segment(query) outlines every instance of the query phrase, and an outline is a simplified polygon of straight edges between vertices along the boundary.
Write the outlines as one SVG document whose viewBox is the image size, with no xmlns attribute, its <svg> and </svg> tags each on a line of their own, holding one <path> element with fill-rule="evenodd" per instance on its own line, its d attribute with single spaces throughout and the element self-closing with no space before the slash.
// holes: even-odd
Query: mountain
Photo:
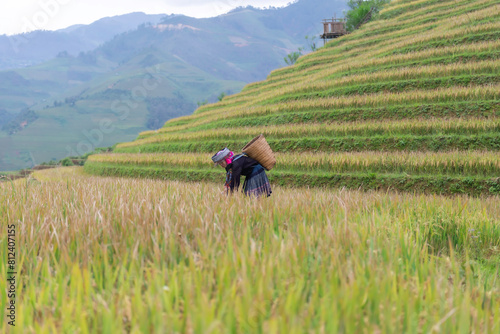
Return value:
<svg viewBox="0 0 500 334">
<path fill-rule="evenodd" d="M 27 109 L 36 113 L 37 118 L 21 119 L 9 128 L 16 130 L 7 133 L 0 131 L 1 169 L 17 169 L 53 159 L 59 159 L 68 155 L 79 155 L 100 146 L 109 146 L 122 141 L 133 140 L 140 131 L 156 128 L 171 118 L 192 113 L 200 103 L 217 101 L 218 95 L 238 93 L 246 83 L 265 79 L 268 72 L 284 65 L 283 57 L 305 44 L 304 35 L 318 34 L 322 31 L 321 21 L 325 12 L 338 13 L 346 6 L 342 1 L 322 1 L 302 0 L 284 8 L 274 9 L 238 8 L 224 15 L 205 19 L 197 19 L 180 15 L 164 16 L 159 23 L 141 24 L 137 29 L 119 34 L 93 50 L 74 55 L 69 52 L 60 52 L 55 58 L 34 66 L 0 72 L 0 107 L 13 115 Z M 102 120 L 113 123 L 113 130 L 105 134 L 100 129 Z M 83 27 L 74 27 L 68 30 L 73 33 Z"/>
<path fill-rule="evenodd" d="M 192 115 L 169 120 L 162 129 L 142 132 L 136 140 L 117 145 L 112 154 L 92 155 L 86 163 L 85 170 L 94 174 L 198 181 L 203 180 L 222 182 L 225 173 L 209 163 L 213 153 L 227 146 L 236 153 L 256 135 L 263 134 L 276 154 L 277 164 L 268 174 L 273 184 L 304 186 L 339 187 L 370 190 L 377 189 L 444 194 L 500 195 L 498 155 L 500 148 L 500 26 L 498 20 L 500 10 L 497 1 L 421 1 L 400 1 L 388 4 L 375 19 L 354 32 L 332 41 L 322 48 L 299 59 L 293 66 L 272 71 L 266 80 L 248 85 L 239 93 L 225 98 L 221 102 L 201 107 Z"/>
<path fill-rule="evenodd" d="M 151 23 L 155 24 L 161 20 L 166 15 L 149 15 L 142 13 L 131 13 L 129 14 L 103 18 L 88 25 L 77 25 L 55 31 L 38 31 L 10 36 L 0 35 L 0 70 L 4 70 L 31 66 L 53 58 L 62 53 L 67 53 L 76 57 L 81 52 L 86 52 L 92 50 L 121 33 L 136 29 L 140 24 Z"/>
</svg>

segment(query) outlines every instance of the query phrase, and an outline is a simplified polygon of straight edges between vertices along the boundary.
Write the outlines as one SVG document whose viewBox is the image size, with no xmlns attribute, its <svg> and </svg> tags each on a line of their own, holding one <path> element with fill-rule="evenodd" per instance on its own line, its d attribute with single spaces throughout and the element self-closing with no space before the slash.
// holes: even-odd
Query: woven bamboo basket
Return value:
<svg viewBox="0 0 500 334">
<path fill-rule="evenodd" d="M 274 166 L 276 162 L 275 156 L 271 148 L 262 134 L 256 137 L 245 146 L 242 150 L 242 152 L 247 154 L 251 158 L 255 160 L 261 164 L 267 171 L 271 170 Z"/>
</svg>

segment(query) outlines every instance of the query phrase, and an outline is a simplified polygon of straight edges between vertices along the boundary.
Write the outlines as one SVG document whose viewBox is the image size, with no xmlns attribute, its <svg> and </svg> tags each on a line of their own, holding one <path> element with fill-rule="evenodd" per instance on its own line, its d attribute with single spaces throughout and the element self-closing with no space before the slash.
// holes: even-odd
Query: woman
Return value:
<svg viewBox="0 0 500 334">
<path fill-rule="evenodd" d="M 231 191 L 231 193 L 238 190 L 240 183 L 240 179 L 241 175 L 246 176 L 243 186 L 244 195 L 258 197 L 262 195 L 270 196 L 272 192 L 270 184 L 263 167 L 255 160 L 249 157 L 245 154 L 234 155 L 228 148 L 225 148 L 217 153 L 212 157 L 213 162 L 226 169 L 226 180 L 225 185 L 227 192 Z"/>
</svg>

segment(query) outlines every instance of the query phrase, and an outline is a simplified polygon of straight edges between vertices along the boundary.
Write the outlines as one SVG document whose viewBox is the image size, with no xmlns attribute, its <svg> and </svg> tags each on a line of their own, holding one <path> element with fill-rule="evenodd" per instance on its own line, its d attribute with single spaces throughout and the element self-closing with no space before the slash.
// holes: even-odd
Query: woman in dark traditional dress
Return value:
<svg viewBox="0 0 500 334">
<path fill-rule="evenodd" d="M 243 186 L 243 191 L 245 195 L 258 197 L 264 195 L 268 197 L 272 192 L 270 184 L 265 172 L 265 169 L 255 160 L 249 157 L 245 154 L 234 155 L 228 148 L 226 148 L 216 153 L 212 158 L 213 162 L 226 169 L 226 180 L 225 185 L 227 193 L 231 192 L 238 191 L 241 175 L 246 176 Z"/>
</svg>

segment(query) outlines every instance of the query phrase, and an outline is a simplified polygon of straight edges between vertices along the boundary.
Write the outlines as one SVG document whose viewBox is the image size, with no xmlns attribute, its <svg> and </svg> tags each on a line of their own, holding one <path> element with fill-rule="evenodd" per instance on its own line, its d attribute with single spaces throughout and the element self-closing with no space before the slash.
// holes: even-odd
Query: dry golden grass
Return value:
<svg viewBox="0 0 500 334">
<path fill-rule="evenodd" d="M 316 123 L 261 126 L 257 130 L 269 138 L 281 138 L 336 137 L 352 135 L 366 136 L 400 134 L 419 134 L 448 133 L 462 133 L 460 134 L 500 131 L 500 119 L 493 118 L 489 119 L 471 119 L 410 119 L 389 122 L 385 121 L 364 121 L 335 124 Z M 138 139 L 132 142 L 119 144 L 117 148 L 131 147 L 154 143 L 178 141 L 210 140 L 219 139 L 254 138 L 256 131 L 256 127 L 240 127 L 236 128 L 203 130 L 194 132 L 182 133 L 167 133 L 163 134 L 161 130 L 156 134 L 142 139 Z"/>
<path fill-rule="evenodd" d="M 16 225 L 19 272 L 16 333 L 85 333 L 194 332 L 199 333 L 250 332 L 273 333 L 335 332 L 456 332 L 497 333 L 500 322 L 500 290 L 494 264 L 500 253 L 498 220 L 500 209 L 498 198 L 476 199 L 461 197 L 416 196 L 373 192 L 311 190 L 307 189 L 287 190 L 276 187 L 270 199 L 254 200 L 237 195 L 225 197 L 217 185 L 84 176 L 79 168 L 65 168 L 34 173 L 36 181 L 0 184 L 0 223 Z M 4 332 L 11 330 L 2 316 L 0 327 Z M 0 288 L 4 291 L 5 280 L 0 280 Z"/>
<path fill-rule="evenodd" d="M 413 90 L 408 92 L 396 93 L 383 93 L 348 96 L 304 99 L 295 101 L 290 101 L 266 105 L 227 107 L 208 111 L 202 114 L 196 114 L 175 119 L 175 123 L 181 121 L 187 123 L 182 125 L 170 126 L 167 122 L 165 127 L 158 130 L 140 133 L 141 136 L 161 133 L 183 131 L 193 127 L 214 122 L 232 117 L 247 117 L 302 110 L 333 110 L 341 108 L 354 108 L 373 107 L 398 104 L 429 103 L 471 101 L 498 99 L 500 90 L 500 84 L 493 85 L 462 87 L 443 88 L 427 90 Z"/>
<path fill-rule="evenodd" d="M 428 152 L 399 152 L 395 153 L 367 151 L 363 152 L 331 153 L 275 153 L 277 163 L 274 170 L 281 171 L 296 171 L 346 173 L 355 172 L 402 173 L 411 174 L 440 174 L 496 177 L 500 172 L 500 154 L 496 152 L 477 151 Z M 159 153 L 153 154 L 121 153 L 103 154 L 90 156 L 88 161 L 114 164 L 152 166 L 202 169 L 209 168 L 212 164 L 209 154 L 189 153 Z"/>
</svg>

